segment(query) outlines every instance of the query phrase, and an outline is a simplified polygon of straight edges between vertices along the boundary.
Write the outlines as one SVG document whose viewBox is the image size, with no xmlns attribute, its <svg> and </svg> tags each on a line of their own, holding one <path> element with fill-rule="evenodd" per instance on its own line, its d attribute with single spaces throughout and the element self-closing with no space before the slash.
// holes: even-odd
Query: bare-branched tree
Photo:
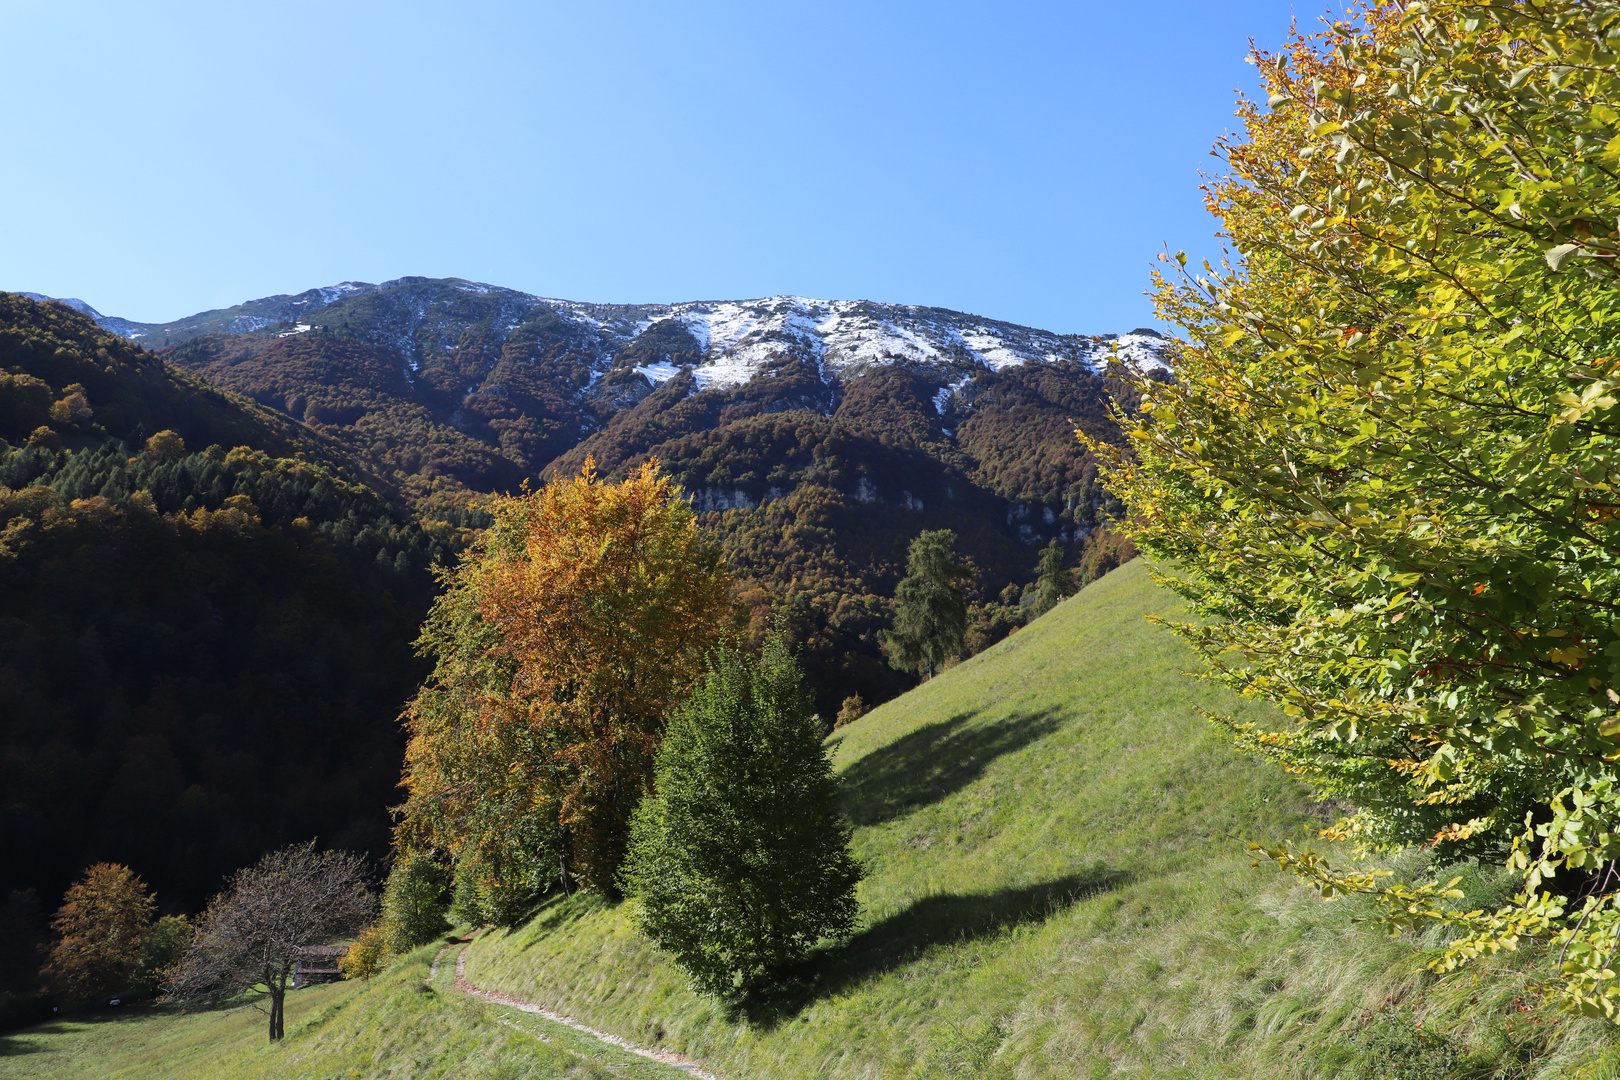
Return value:
<svg viewBox="0 0 1620 1080">
<path fill-rule="evenodd" d="M 168 980 L 169 999 L 183 1003 L 226 1000 L 248 992 L 269 999 L 269 1039 L 278 1041 L 284 1034 L 284 995 L 305 948 L 355 933 L 370 922 L 376 910 L 376 898 L 366 889 L 363 860 L 357 855 L 340 851 L 316 852 L 313 841 L 267 854 L 256 866 L 239 871 L 199 918 L 193 941 Z"/>
</svg>

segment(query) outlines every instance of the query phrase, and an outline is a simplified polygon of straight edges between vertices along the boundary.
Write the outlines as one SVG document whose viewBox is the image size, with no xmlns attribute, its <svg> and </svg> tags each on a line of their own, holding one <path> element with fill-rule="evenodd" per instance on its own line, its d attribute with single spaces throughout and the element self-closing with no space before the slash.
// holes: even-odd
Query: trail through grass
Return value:
<svg viewBox="0 0 1620 1080">
<path fill-rule="evenodd" d="M 293 1080 L 361 1080 L 367 1078 L 494 1080 L 665 1080 L 690 1074 L 605 1044 L 581 1033 L 513 1008 L 484 1003 L 452 989 L 456 951 L 452 949 L 429 980 L 430 962 L 438 946 L 429 946 L 400 961 L 367 985 L 347 982 L 290 992 L 285 1038 L 279 1046 L 268 1043 L 263 1015 L 248 1006 L 186 1014 L 150 1007 L 85 1014 L 0 1037 L 0 1077 L 36 1077 L 51 1080 L 237 1080 Z"/>
</svg>

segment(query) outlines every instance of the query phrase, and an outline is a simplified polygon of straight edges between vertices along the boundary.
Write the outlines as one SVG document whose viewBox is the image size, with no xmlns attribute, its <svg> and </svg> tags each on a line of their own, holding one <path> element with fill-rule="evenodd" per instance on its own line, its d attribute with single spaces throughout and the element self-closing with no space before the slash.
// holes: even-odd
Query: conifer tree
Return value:
<svg viewBox="0 0 1620 1080">
<path fill-rule="evenodd" d="M 852 829 L 838 809 L 837 782 L 822 742 L 823 723 L 814 712 L 782 632 L 777 630 L 757 660 L 728 647 L 715 650 L 702 683 L 674 715 L 658 759 L 654 795 L 642 803 L 633 821 L 631 848 L 622 879 L 626 893 L 636 900 L 640 929 L 675 958 L 701 992 L 724 996 L 764 989 L 790 965 L 804 958 L 820 937 L 848 934 L 856 916 L 855 888 L 863 873 L 848 849 Z"/>
<path fill-rule="evenodd" d="M 930 677 L 964 647 L 968 607 L 965 585 L 973 579 L 973 572 L 957 558 L 955 550 L 956 533 L 949 529 L 921 532 L 909 548 L 907 574 L 897 588 L 894 628 L 883 637 L 892 667 Z"/>
</svg>

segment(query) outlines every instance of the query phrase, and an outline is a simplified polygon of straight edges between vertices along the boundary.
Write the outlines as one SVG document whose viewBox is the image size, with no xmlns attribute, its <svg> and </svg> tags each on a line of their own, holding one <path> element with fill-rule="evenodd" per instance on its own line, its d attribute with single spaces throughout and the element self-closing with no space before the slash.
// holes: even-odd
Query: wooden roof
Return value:
<svg viewBox="0 0 1620 1080">
<path fill-rule="evenodd" d="M 349 946 L 308 946 L 298 949 L 300 956 L 317 957 L 341 957 L 349 951 Z"/>
</svg>

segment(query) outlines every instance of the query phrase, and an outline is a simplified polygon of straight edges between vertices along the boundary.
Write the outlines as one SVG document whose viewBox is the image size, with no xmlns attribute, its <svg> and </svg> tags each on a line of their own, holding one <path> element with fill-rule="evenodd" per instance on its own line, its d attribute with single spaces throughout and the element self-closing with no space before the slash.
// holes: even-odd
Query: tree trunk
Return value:
<svg viewBox="0 0 1620 1080">
<path fill-rule="evenodd" d="M 284 1004 L 286 988 L 286 975 L 284 971 L 277 973 L 268 984 L 271 998 L 269 1039 L 277 1042 L 284 1037 Z"/>
<path fill-rule="evenodd" d="M 573 893 L 572 876 L 569 869 L 566 851 L 561 851 L 559 855 L 560 883 L 566 897 L 571 897 Z"/>
</svg>

